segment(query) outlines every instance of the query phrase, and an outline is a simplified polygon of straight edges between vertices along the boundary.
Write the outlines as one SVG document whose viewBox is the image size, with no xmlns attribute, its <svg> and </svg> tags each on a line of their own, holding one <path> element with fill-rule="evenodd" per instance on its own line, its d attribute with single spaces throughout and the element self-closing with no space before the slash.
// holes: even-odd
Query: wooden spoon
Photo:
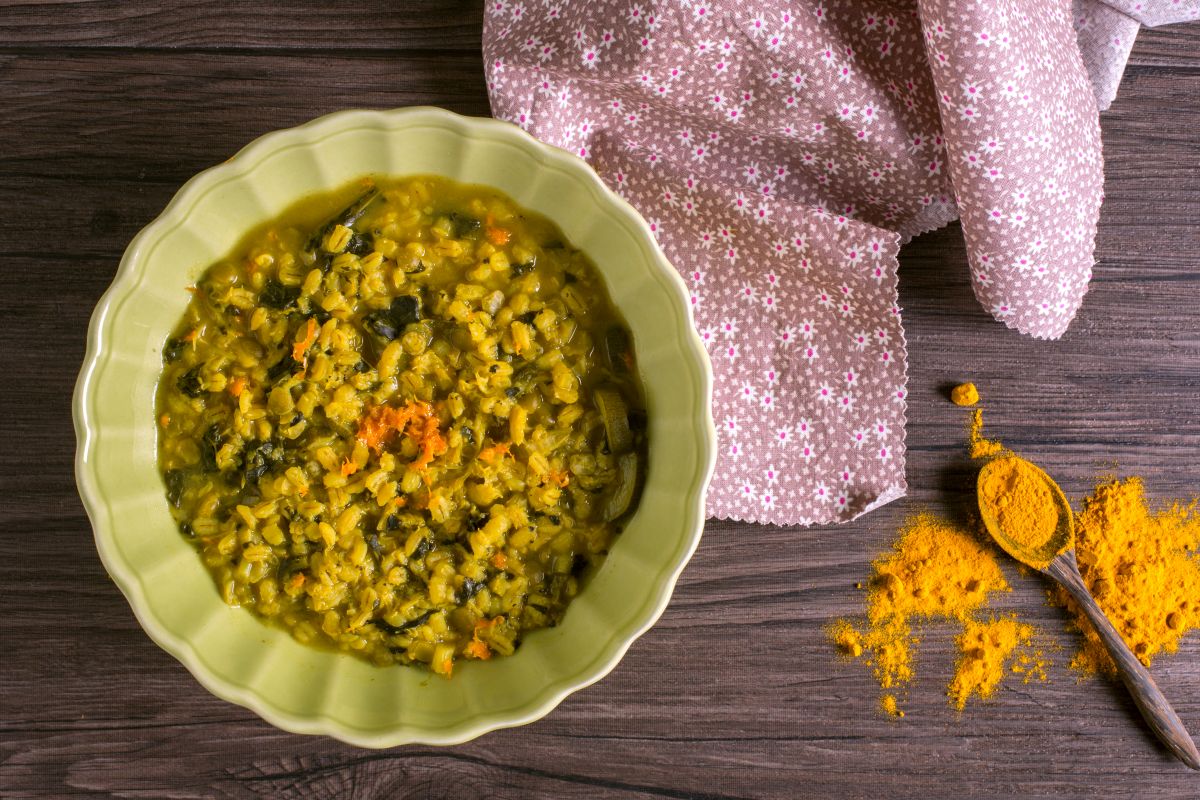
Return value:
<svg viewBox="0 0 1200 800">
<path fill-rule="evenodd" d="M 1074 516 L 1066 497 L 1055 481 L 1035 464 L 1025 461 L 1051 492 L 1059 513 L 1058 524 L 1052 538 L 1045 544 L 1032 549 L 1023 545 L 1003 529 L 989 504 L 979 501 L 981 514 L 987 530 L 1000 547 L 1016 559 L 1056 580 L 1076 601 L 1087 616 L 1115 663 L 1119 674 L 1149 726 L 1174 755 L 1193 769 L 1200 770 L 1200 753 L 1180 719 L 1158 687 L 1147 669 L 1133 653 L 1089 592 L 1079 572 L 1075 551 Z M 977 483 L 977 493 L 982 499 L 985 482 L 1005 462 L 1023 460 L 1015 456 L 1004 456 L 991 461 L 981 469 Z"/>
</svg>

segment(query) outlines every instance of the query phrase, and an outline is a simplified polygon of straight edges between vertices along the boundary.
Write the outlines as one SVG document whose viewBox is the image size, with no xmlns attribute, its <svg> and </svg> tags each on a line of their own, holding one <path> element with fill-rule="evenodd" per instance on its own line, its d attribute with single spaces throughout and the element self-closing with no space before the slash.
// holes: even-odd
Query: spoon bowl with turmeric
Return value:
<svg viewBox="0 0 1200 800">
<path fill-rule="evenodd" d="M 1091 595 L 1080 574 L 1075 553 L 1074 515 L 1062 490 L 1050 476 L 1033 463 L 1012 454 L 990 460 L 980 471 L 977 482 L 978 505 L 986 529 L 999 546 L 1014 558 L 1054 579 L 1076 600 L 1110 653 L 1120 676 L 1149 726 L 1172 753 L 1191 768 L 1200 770 L 1200 753 L 1180 719 L 1153 679 L 1148 670 L 1134 654 Z"/>
</svg>

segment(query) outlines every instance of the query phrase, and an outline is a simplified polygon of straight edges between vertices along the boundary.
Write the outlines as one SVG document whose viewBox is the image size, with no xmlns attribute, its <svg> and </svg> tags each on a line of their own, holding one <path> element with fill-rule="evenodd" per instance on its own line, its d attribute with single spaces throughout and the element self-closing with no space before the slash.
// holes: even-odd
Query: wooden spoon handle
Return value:
<svg viewBox="0 0 1200 800">
<path fill-rule="evenodd" d="M 1072 551 L 1068 551 L 1053 560 L 1045 571 L 1066 589 L 1081 607 L 1115 662 L 1119 674 L 1146 721 L 1161 741 L 1182 761 L 1193 769 L 1200 770 L 1200 752 L 1180 719 L 1153 679 L 1148 670 L 1133 653 L 1089 592 L 1081 577 Z"/>
</svg>

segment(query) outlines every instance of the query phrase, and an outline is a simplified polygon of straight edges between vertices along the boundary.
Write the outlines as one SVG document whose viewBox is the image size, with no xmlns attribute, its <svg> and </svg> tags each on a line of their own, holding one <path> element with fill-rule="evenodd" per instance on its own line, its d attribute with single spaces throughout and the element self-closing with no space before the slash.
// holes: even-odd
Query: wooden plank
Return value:
<svg viewBox="0 0 1200 800">
<path fill-rule="evenodd" d="M 313 50 L 478 50 L 482 25 L 482 5 L 474 0 L 407 0 L 402 4 L 355 0 L 344 2 L 245 3 L 228 0 L 203 0 L 185 3 L 72 0 L 37 0 L 30 2 L 0 1 L 0 49 L 34 45 L 59 47 L 150 48 Z"/>
<path fill-rule="evenodd" d="M 1174 66 L 1195 69 L 1200 67 L 1200 23 L 1184 23 L 1156 28 L 1142 28 L 1139 32 L 1130 55 L 1130 65 Z"/>
<path fill-rule="evenodd" d="M 317 58 L 303 54 L 214 54 L 130 51 L 67 53 L 56 51 L 0 55 L 0 78 L 7 88 L 7 112 L 0 122 L 0 138 L 6 145 L 0 156 L 0 173 L 12 175 L 57 176 L 83 182 L 122 179 L 180 184 L 200 169 L 221 162 L 262 133 L 303 123 L 326 113 L 347 108 L 384 108 L 433 103 L 463 114 L 489 114 L 478 52 L 405 56 L 353 53 Z"/>
</svg>

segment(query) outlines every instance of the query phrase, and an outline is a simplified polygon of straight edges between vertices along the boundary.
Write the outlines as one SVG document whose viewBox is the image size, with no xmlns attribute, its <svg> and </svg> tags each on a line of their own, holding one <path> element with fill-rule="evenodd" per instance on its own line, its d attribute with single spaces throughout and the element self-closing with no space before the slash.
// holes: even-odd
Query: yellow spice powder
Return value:
<svg viewBox="0 0 1200 800">
<path fill-rule="evenodd" d="M 951 704 L 962 710 L 971 697 L 989 698 L 1010 675 L 1025 682 L 1047 680 L 1048 660 L 1034 647 L 1035 629 L 1013 615 L 976 619 L 993 594 L 1010 590 L 993 550 L 972 533 L 936 516 L 922 514 L 907 520 L 890 552 L 873 562 L 865 620 L 836 620 L 828 630 L 833 643 L 849 658 L 865 658 L 881 688 L 880 709 L 889 716 L 904 717 L 894 689 L 903 688 L 914 679 L 914 622 L 942 619 L 961 627 L 955 641 L 959 656 L 947 693 Z M 1084 582 L 1121 635 L 1147 667 L 1158 653 L 1174 653 L 1185 635 L 1200 628 L 1200 500 L 1155 511 L 1149 507 L 1140 477 L 1099 483 L 1076 519 L 1076 553 Z M 1063 589 L 1051 589 L 1050 601 L 1068 609 L 1084 639 L 1070 666 L 1087 673 L 1116 674 L 1110 657 L 1084 616 Z M 996 499 L 1004 488 L 1006 513 L 1024 521 L 1031 540 L 1041 537 L 1054 500 L 1042 492 L 996 487 Z M 969 452 L 973 458 L 989 458 L 1006 452 L 1001 442 L 984 438 L 982 409 L 975 409 L 970 419 Z"/>
<path fill-rule="evenodd" d="M 977 389 L 973 383 L 967 382 L 954 387 L 951 392 L 951 399 L 954 404 L 961 406 L 972 406 L 979 402 L 980 397 Z"/>
<path fill-rule="evenodd" d="M 992 461 L 978 488 L 978 500 L 985 517 L 994 519 L 1008 541 L 999 542 L 1007 549 L 1017 547 L 1013 555 L 1021 561 L 1040 570 L 1070 544 L 1068 536 L 1057 536 L 1061 519 L 1067 512 L 1057 504 L 1054 492 L 1035 465 L 1019 457 L 1005 457 Z"/>
<path fill-rule="evenodd" d="M 986 458 L 1000 454 L 1004 450 L 1002 442 L 986 439 L 983 434 L 983 412 L 982 408 L 976 408 L 972 414 L 968 442 L 968 450 L 972 459 Z"/>
<path fill-rule="evenodd" d="M 836 620 L 829 629 L 830 638 L 844 655 L 866 660 L 882 690 L 904 687 L 914 679 L 913 650 L 917 642 L 910 627 L 916 622 L 939 620 L 962 626 L 963 632 L 957 641 L 962 658 L 949 692 L 951 702 L 961 709 L 971 695 L 986 697 L 995 692 L 1017 650 L 1031 650 L 1033 629 L 1009 619 L 978 624 L 971 615 L 986 606 L 990 595 L 1011 590 L 992 549 L 976 535 L 932 514 L 919 514 L 906 522 L 890 552 L 873 561 L 865 620 Z M 888 691 L 881 700 L 883 711 L 900 717 L 896 696 Z"/>
<path fill-rule="evenodd" d="M 1187 632 L 1200 629 L 1200 522 L 1196 501 L 1152 511 L 1147 502 L 1142 479 L 1135 477 L 1101 483 L 1085 501 L 1076 526 L 1077 561 L 1086 586 L 1134 652 L 1147 667 L 1159 653 L 1174 653 Z M 1116 674 L 1111 658 L 1073 600 L 1058 586 L 1050 594 L 1052 602 L 1070 609 L 1085 640 L 1070 664 L 1082 672 Z"/>
<path fill-rule="evenodd" d="M 1033 650 L 1034 629 L 1031 625 L 1019 622 L 1014 614 L 985 621 L 967 620 L 963 631 L 955 640 L 960 654 L 955 674 L 950 683 L 948 694 L 952 702 L 958 710 L 963 710 L 969 698 L 974 695 L 984 699 L 991 697 L 1009 672 L 1024 675 L 1024 682 L 1046 679 L 1045 669 L 1047 662 L 1038 651 Z"/>
<path fill-rule="evenodd" d="M 905 717 L 905 712 L 899 708 L 897 698 L 891 694 L 886 694 L 881 697 L 880 708 L 884 713 L 894 717 L 901 718 Z"/>
</svg>

